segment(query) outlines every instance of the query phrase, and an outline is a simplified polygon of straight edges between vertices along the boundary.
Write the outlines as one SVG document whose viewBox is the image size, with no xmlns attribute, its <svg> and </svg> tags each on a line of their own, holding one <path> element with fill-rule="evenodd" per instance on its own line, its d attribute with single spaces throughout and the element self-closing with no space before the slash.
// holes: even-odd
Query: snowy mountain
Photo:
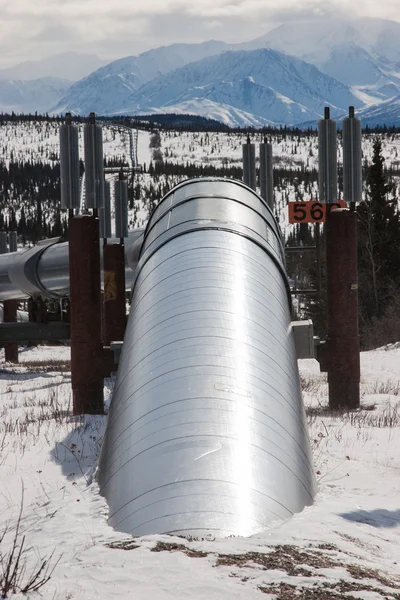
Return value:
<svg viewBox="0 0 400 600">
<path fill-rule="evenodd" d="M 385 125 L 389 126 L 393 125 L 398 126 L 400 125 L 400 93 L 398 96 L 389 99 L 381 103 L 365 108 L 358 112 L 357 116 L 361 117 L 363 125 L 366 126 L 373 127 L 377 125 Z"/>
<path fill-rule="evenodd" d="M 46 77 L 30 81 L 10 80 L 0 80 L 0 111 L 7 113 L 15 112 L 16 113 L 44 113 L 48 112 L 51 108 L 65 93 L 70 86 L 72 82 L 59 78 Z"/>
<path fill-rule="evenodd" d="M 87 74 L 90 60 L 101 61 L 97 58 L 70 53 L 34 63 L 24 63 L 12 69 L 0 71 L 0 78 L 12 79 L 6 73 L 20 73 L 19 79 L 32 79 L 36 73 L 56 73 L 66 79 L 75 80 L 80 69 L 86 75 L 70 87 L 64 84 L 64 94 L 46 85 L 40 91 L 40 103 L 33 105 L 21 98 L 14 101 L 16 81 L 2 83 L 6 97 L 1 106 L 15 106 L 16 110 L 49 110 L 57 114 L 68 112 L 85 115 L 92 111 L 103 115 L 165 112 L 185 112 L 215 118 L 232 125 L 293 124 L 316 121 L 322 114 L 323 105 L 331 105 L 333 115 L 341 115 L 350 105 L 375 111 L 378 104 L 383 102 L 382 111 L 391 104 L 385 102 L 400 95 L 400 23 L 376 19 L 357 19 L 350 21 L 335 19 L 319 19 L 313 21 L 287 23 L 250 42 L 229 45 L 223 42 L 213 40 L 198 44 L 175 44 L 116 60 Z M 16 88 L 23 89 L 20 81 Z"/>
<path fill-rule="evenodd" d="M 210 41 L 199 44 L 176 44 L 151 50 L 136 56 L 127 57 L 114 61 L 92 73 L 71 87 L 69 91 L 54 108 L 54 112 L 62 113 L 69 111 L 78 114 L 87 114 L 93 111 L 99 114 L 110 114 L 118 112 L 119 108 L 124 105 L 124 99 L 150 80 L 190 63 L 226 50 L 228 47 L 224 42 Z"/>
<path fill-rule="evenodd" d="M 197 98 L 196 99 L 179 102 L 171 106 L 164 106 L 160 108 L 149 109 L 142 113 L 146 115 L 155 114 L 185 114 L 201 116 L 207 115 L 207 118 L 221 122 L 231 127 L 252 127 L 275 126 L 276 123 L 264 118 L 236 108 L 228 104 L 213 101 L 206 98 L 201 99 Z"/>
<path fill-rule="evenodd" d="M 5 69 L 0 69 L 0 79 L 14 79 L 27 81 L 47 77 L 52 77 L 70 80 L 71 82 L 79 80 L 105 64 L 105 61 L 94 55 L 81 54 L 74 52 L 68 52 L 62 54 L 54 55 L 38 61 L 27 61 Z"/>
<path fill-rule="evenodd" d="M 366 92 L 377 98 L 391 92 L 390 85 L 400 86 L 400 23 L 378 19 L 363 18 L 350 21 L 324 19 L 311 21 L 286 23 L 272 30 L 262 37 L 238 46 L 247 49 L 265 47 L 272 48 L 298 57 L 317 66 L 323 72 L 353 86 L 367 86 Z"/>
<path fill-rule="evenodd" d="M 331 106 L 334 114 L 340 115 L 349 105 L 362 106 L 362 102 L 355 97 L 348 86 L 322 73 L 315 67 L 303 61 L 272 50 L 262 49 L 253 51 L 230 51 L 190 64 L 167 75 L 158 77 L 142 87 L 122 104 L 118 112 L 128 114 L 152 112 L 177 112 L 183 103 L 192 103 L 208 101 L 225 106 L 226 114 L 225 122 L 233 124 L 246 124 L 238 119 L 238 110 L 250 114 L 262 121 L 292 124 L 319 117 L 322 113 L 325 105 Z"/>
</svg>

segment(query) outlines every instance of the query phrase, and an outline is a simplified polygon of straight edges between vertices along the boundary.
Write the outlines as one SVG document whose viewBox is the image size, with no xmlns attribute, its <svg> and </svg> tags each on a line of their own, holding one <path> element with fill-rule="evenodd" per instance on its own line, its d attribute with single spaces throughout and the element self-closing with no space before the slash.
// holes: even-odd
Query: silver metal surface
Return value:
<svg viewBox="0 0 400 600">
<path fill-rule="evenodd" d="M 109 181 L 104 181 L 104 207 L 99 207 L 99 237 L 104 239 L 111 238 L 112 233 L 111 232 L 111 185 Z"/>
<path fill-rule="evenodd" d="M 275 210 L 274 192 L 273 173 L 273 163 L 272 144 L 265 142 L 260 144 L 259 148 L 260 156 L 260 194 L 274 213 Z"/>
<path fill-rule="evenodd" d="M 343 143 L 343 197 L 346 202 L 351 203 L 357 203 L 362 201 L 362 132 L 361 119 L 352 117 L 343 119 L 342 141 Z"/>
<path fill-rule="evenodd" d="M 335 120 L 325 118 L 318 121 L 318 146 L 319 168 L 319 201 L 323 203 L 335 203 L 337 199 L 337 125 Z"/>
<path fill-rule="evenodd" d="M 4 254 L 8 253 L 7 234 L 7 232 L 3 231 L 1 231 L 0 234 L 0 254 Z"/>
<path fill-rule="evenodd" d="M 54 243 L 56 239 L 51 241 L 47 240 L 48 245 L 42 244 L 26 250 L 0 256 L 0 301 L 15 299 L 22 299 L 32 296 L 40 296 L 48 298 L 57 298 L 69 295 L 69 251 L 67 242 L 59 243 Z M 144 228 L 139 228 L 131 232 L 125 242 L 126 264 L 125 274 L 126 280 L 126 290 L 130 291 L 133 280 L 133 273 L 132 268 L 128 266 L 128 253 L 130 262 L 134 269 L 136 265 L 132 263 L 132 256 L 131 247 L 136 248 L 136 261 L 142 241 Z M 116 238 L 111 238 L 110 243 L 117 242 Z M 102 243 L 99 249 L 102 255 Z"/>
<path fill-rule="evenodd" d="M 17 247 L 17 231 L 10 231 L 8 235 L 9 241 L 9 251 L 12 252 L 17 252 L 18 248 Z"/>
<path fill-rule="evenodd" d="M 59 134 L 60 142 L 60 176 L 61 198 L 61 209 L 72 209 L 80 207 L 80 179 L 79 156 L 79 132 L 77 126 L 69 123 L 60 126 Z"/>
<path fill-rule="evenodd" d="M 254 190 L 256 190 L 256 169 L 255 148 L 255 144 L 251 143 L 242 144 L 243 170 L 243 182 L 248 186 Z"/>
<path fill-rule="evenodd" d="M 99 489 L 109 503 L 109 523 L 118 530 L 137 535 L 160 533 L 201 536 L 211 533 L 218 536 L 251 535 L 268 527 L 272 522 L 286 519 L 313 502 L 315 482 L 300 386 L 290 315 L 290 295 L 284 267 L 284 254 L 280 234 L 270 209 L 260 197 L 241 183 L 231 180 L 202 179 L 185 182 L 166 195 L 150 218 L 136 271 L 130 315 L 98 469 Z"/>
<path fill-rule="evenodd" d="M 104 205 L 104 166 L 103 137 L 102 126 L 94 123 L 87 123 L 84 127 L 84 148 L 85 170 L 85 198 L 86 208 L 91 208 L 98 209 Z"/>
</svg>

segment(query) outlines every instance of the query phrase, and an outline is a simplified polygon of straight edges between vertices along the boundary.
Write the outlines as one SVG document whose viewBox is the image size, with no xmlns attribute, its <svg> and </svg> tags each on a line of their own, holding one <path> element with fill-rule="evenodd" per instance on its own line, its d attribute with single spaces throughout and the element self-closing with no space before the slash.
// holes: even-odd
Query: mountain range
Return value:
<svg viewBox="0 0 400 600">
<path fill-rule="evenodd" d="M 346 114 L 349 105 L 354 105 L 365 123 L 400 123 L 400 22 L 363 18 L 350 21 L 326 20 L 287 23 L 250 42 L 231 44 L 213 40 L 199 44 L 175 44 L 111 62 L 69 83 L 64 70 L 59 69 L 62 80 L 10 81 L 0 70 L 0 110 L 21 105 L 23 111 L 50 111 L 57 114 L 68 111 L 83 115 L 93 111 L 101 115 L 172 113 L 191 113 L 217 119 L 229 125 L 242 126 L 272 124 L 295 125 L 314 122 L 323 115 L 323 106 L 330 106 L 332 115 L 338 118 Z M 35 88 L 40 89 L 43 81 L 43 92 L 39 101 Z"/>
</svg>

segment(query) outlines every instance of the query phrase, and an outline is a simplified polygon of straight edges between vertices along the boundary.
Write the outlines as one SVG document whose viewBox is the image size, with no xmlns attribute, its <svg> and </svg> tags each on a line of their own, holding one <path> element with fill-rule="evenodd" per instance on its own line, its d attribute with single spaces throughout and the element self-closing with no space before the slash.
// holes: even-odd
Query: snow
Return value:
<svg viewBox="0 0 400 600">
<path fill-rule="evenodd" d="M 152 160 L 152 155 L 150 147 L 150 133 L 147 131 L 138 130 L 138 158 L 141 165 L 145 164 L 148 166 Z"/>
<path fill-rule="evenodd" d="M 0 548 L 10 546 L 23 495 L 22 533 L 26 534 L 28 563 L 34 565 L 38 557 L 53 555 L 52 566 L 60 559 L 48 584 L 42 590 L 42 597 L 51 600 L 92 600 L 100 598 L 147 600 L 196 600 L 214 598 L 221 600 L 276 598 L 283 585 L 303 590 L 327 584 L 343 598 L 381 599 L 398 597 L 400 586 L 400 513 L 399 508 L 400 474 L 400 344 L 361 354 L 363 410 L 335 416 L 327 412 L 327 382 L 315 360 L 299 361 L 319 491 L 314 504 L 285 523 L 277 525 L 252 538 L 189 541 L 156 535 L 135 540 L 136 549 L 128 550 L 107 546 L 131 540 L 107 526 L 107 503 L 99 495 L 94 473 L 107 417 L 72 418 L 68 346 L 42 346 L 21 350 L 19 366 L 4 363 L 4 353 L 0 349 L 0 536 L 8 522 L 10 530 Z M 244 135 L 215 132 L 169 132 L 161 132 L 161 149 L 169 163 L 207 162 L 215 166 L 240 164 Z M 0 127 L 0 142 L 7 152 L 5 160 L 15 157 L 39 161 L 58 153 L 58 133 L 55 124 L 7 124 Z M 272 138 L 276 166 L 311 169 L 317 166 L 317 138 L 278 134 Z M 136 176 L 141 188 L 141 199 L 136 201 L 136 225 L 147 220 L 149 187 L 177 183 L 179 176 L 152 178 L 145 172 Z M 105 127 L 104 144 L 107 156 L 129 155 L 129 140 L 124 129 Z M 278 182 L 275 190 L 281 223 L 286 223 L 286 199 L 295 199 L 295 188 Z M 400 136 L 382 136 L 386 165 L 396 165 L 400 144 Z M 139 131 L 138 156 L 140 164 L 151 162 L 150 132 Z M 373 137 L 363 137 L 364 158 L 371 160 Z M 105 395 L 108 407 L 114 382 L 113 378 L 105 380 Z M 247 558 L 220 558 L 222 554 L 244 554 L 252 552 Z M 316 187 L 301 190 L 306 197 L 317 194 Z M 286 598 L 296 598 L 296 592 L 289 587 Z M 165 551 L 155 552 L 161 542 L 167 545 Z M 261 135 L 254 136 L 252 141 L 261 142 Z M 195 557 L 196 551 L 206 553 Z"/>
<path fill-rule="evenodd" d="M 246 140 L 246 134 L 213 132 L 173 131 L 161 131 L 161 150 L 164 159 L 169 163 L 180 164 L 193 163 L 198 166 L 209 165 L 219 168 L 224 167 L 240 167 L 242 160 L 242 145 Z M 3 161 L 7 168 L 12 160 L 21 162 L 28 160 L 33 163 L 42 162 L 57 166 L 59 153 L 59 140 L 58 125 L 54 123 L 40 123 L 34 121 L 30 123 L 4 122 L 0 127 L 0 143 L 3 150 Z M 274 167 L 308 172 L 318 168 L 318 140 L 316 135 L 295 136 L 288 132 L 282 132 L 267 137 L 273 143 Z M 138 186 L 139 197 L 134 201 L 134 209 L 129 212 L 130 227 L 142 226 L 147 220 L 155 197 L 156 202 L 172 187 L 185 177 L 177 175 L 159 175 L 152 177 L 147 172 L 135 174 L 134 186 Z M 318 198 L 317 180 L 313 181 L 307 186 L 300 185 L 284 176 L 275 178 L 275 195 L 277 211 L 280 223 L 287 234 L 291 230 L 287 226 L 287 202 L 298 199 L 300 193 L 305 200 Z M 124 159 L 130 163 L 130 141 L 126 127 L 113 126 L 103 125 L 104 151 L 107 159 L 112 160 Z M 400 165 L 400 135 L 381 135 L 386 166 L 398 170 Z M 139 129 L 138 134 L 138 162 L 148 168 L 152 159 L 152 151 L 149 147 L 151 133 Z M 363 135 L 363 160 L 371 161 L 374 135 Z M 10 201 L 14 206 L 18 218 L 20 207 L 20 199 L 14 196 L 10 188 Z M 263 134 L 254 133 L 251 140 L 257 144 L 263 140 Z M 340 167 L 343 159 L 341 145 L 338 141 L 338 163 Z M 400 180 L 396 170 L 393 179 L 399 194 Z M 82 127 L 80 127 L 80 154 L 83 158 L 83 144 Z M 3 214 L 7 216 L 7 208 L 3 207 Z M 107 178 L 116 176 L 108 174 Z"/>
<path fill-rule="evenodd" d="M 28 565 L 35 565 L 37 558 L 54 554 L 51 564 L 56 565 L 51 579 L 42 590 L 43 597 L 58 600 L 113 598 L 144 600 L 198 600 L 205 598 L 228 600 L 286 597 L 278 593 L 285 585 L 295 599 L 307 589 L 347 589 L 350 595 L 338 596 L 364 599 L 397 598 L 400 587 L 399 545 L 400 541 L 399 479 L 400 463 L 399 373 L 400 349 L 399 344 L 361 354 L 362 410 L 336 416 L 326 411 L 327 383 L 315 360 L 299 360 L 319 491 L 314 505 L 282 524 L 274 525 L 262 533 L 251 538 L 192 540 L 162 536 L 152 536 L 134 539 L 116 532 L 107 526 L 107 504 L 100 495 L 93 476 L 106 420 L 103 416 L 74 418 L 70 413 L 69 347 L 37 347 L 21 351 L 21 365 L 2 364 L 0 371 L 0 479 L 3 483 L 0 498 L 0 532 L 9 524 L 9 532 L 0 547 L 9 547 L 23 496 L 22 533 L 26 536 Z M 114 379 L 107 379 L 104 386 L 108 406 Z M 117 549 L 122 544 L 130 541 L 134 549 Z M 247 559 L 230 556 L 248 554 Z M 395 415 L 390 425 L 387 416 Z"/>
<path fill-rule="evenodd" d="M 72 81 L 54 77 L 44 77 L 36 79 L 25 81 L 14 79 L 0 79 L 0 112 L 11 114 L 12 112 L 19 113 L 32 113 L 36 112 L 44 114 L 51 109 L 54 104 L 62 98 L 70 86 Z"/>
<path fill-rule="evenodd" d="M 197 44 L 175 44 L 165 47 L 153 49 L 136 56 L 130 56 L 118 59 L 94 71 L 71 87 L 60 102 L 53 104 L 53 113 L 59 113 L 69 111 L 81 114 L 88 114 L 93 111 L 99 114 L 116 114 L 126 107 L 126 101 L 140 86 L 162 74 L 172 71 L 188 63 L 220 52 L 227 48 L 224 42 L 211 41 Z"/>
<path fill-rule="evenodd" d="M 247 125 L 253 119 L 262 124 L 268 121 L 276 123 L 293 124 L 320 118 L 325 104 L 329 104 L 336 114 L 341 114 L 351 104 L 359 107 L 363 105 L 352 93 L 348 86 L 318 70 L 315 66 L 289 55 L 273 50 L 264 48 L 250 51 L 229 51 L 197 61 L 151 80 L 142 86 L 133 94 L 121 99 L 121 105 L 117 112 L 124 114 L 142 114 L 169 110 L 175 112 L 189 112 L 221 119 L 218 115 L 218 104 L 225 109 L 222 121 L 234 125 L 238 124 Z M 240 122 L 237 116 L 226 111 L 227 106 L 247 114 L 246 119 Z M 290 108 L 286 99 L 291 99 Z M 229 82 L 225 79 L 229 73 Z"/>
</svg>

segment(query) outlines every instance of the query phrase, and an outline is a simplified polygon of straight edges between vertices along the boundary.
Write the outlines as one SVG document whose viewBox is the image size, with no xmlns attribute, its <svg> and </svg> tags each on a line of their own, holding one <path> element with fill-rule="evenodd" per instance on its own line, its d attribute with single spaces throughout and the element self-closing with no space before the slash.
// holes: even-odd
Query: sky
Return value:
<svg viewBox="0 0 400 600">
<path fill-rule="evenodd" d="M 199 42 L 211 39 L 216 39 L 228 42 L 239 42 L 256 38 L 282 23 L 298 19 L 305 20 L 336 16 L 375 17 L 400 21 L 399 0 L 275 0 L 167 0 L 0 0 L 0 68 L 11 66 L 23 61 L 39 59 L 68 51 L 92 53 L 109 60 L 142 52 L 152 48 L 177 42 Z"/>
</svg>

